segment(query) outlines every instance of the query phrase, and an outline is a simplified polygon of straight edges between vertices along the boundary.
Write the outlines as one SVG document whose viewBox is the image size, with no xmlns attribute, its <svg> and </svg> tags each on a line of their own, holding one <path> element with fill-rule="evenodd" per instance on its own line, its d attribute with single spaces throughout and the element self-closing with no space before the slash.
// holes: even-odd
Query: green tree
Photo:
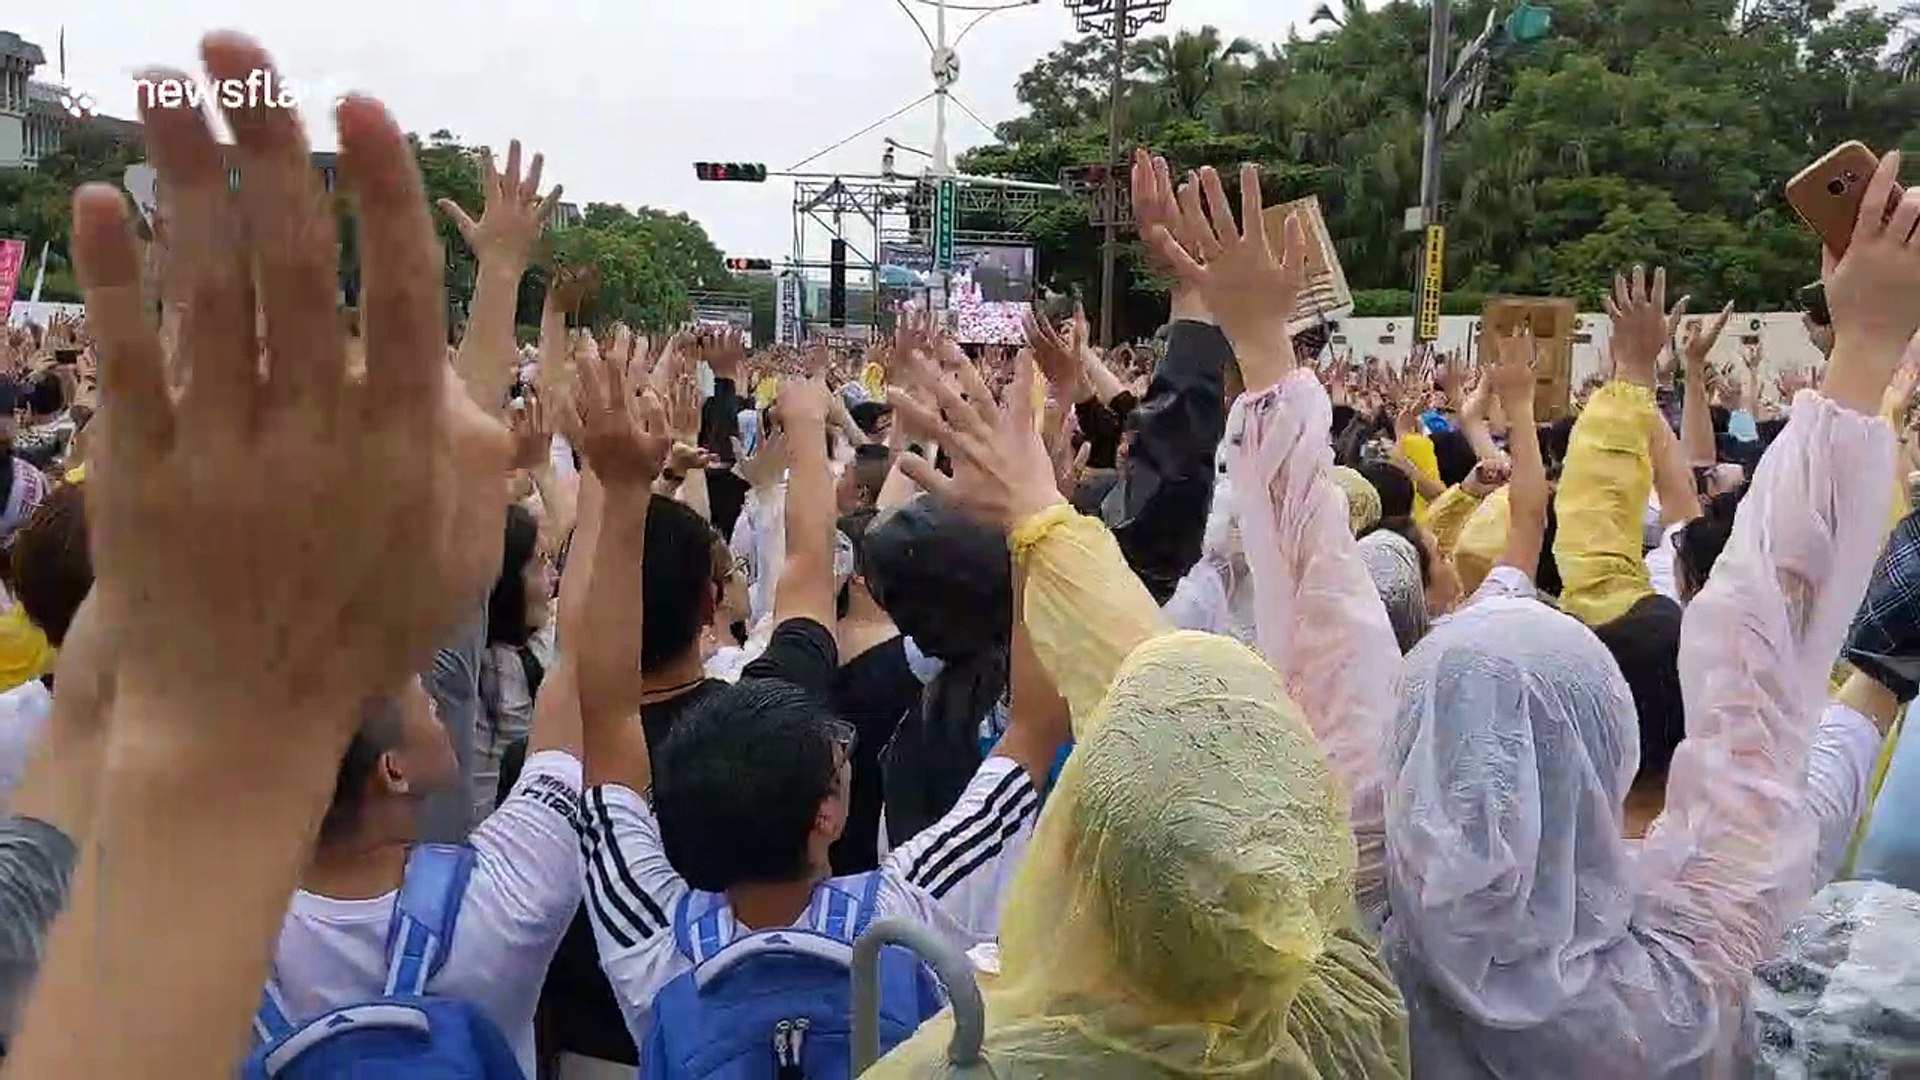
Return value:
<svg viewBox="0 0 1920 1080">
<path fill-rule="evenodd" d="M 1732 300 L 1751 308 L 1787 308 L 1818 267 L 1816 242 L 1783 200 L 1784 181 L 1832 145 L 1855 137 L 1878 149 L 1920 150 L 1920 2 L 1889 12 L 1823 0 L 1555 0 L 1553 37 L 1498 56 L 1478 111 L 1447 140 L 1443 184 L 1449 288 L 1467 292 L 1554 292 L 1591 301 L 1623 261 L 1664 261 L 1699 306 Z M 1420 237 L 1402 230 L 1402 211 L 1418 202 L 1429 5 L 1409 0 L 1329 0 L 1303 35 L 1257 48 L 1203 28 L 1133 43 L 1122 111 L 1129 142 L 1165 153 L 1176 170 L 1259 161 L 1268 198 L 1318 195 L 1351 284 L 1381 304 L 1414 282 Z M 963 156 L 965 171 L 1046 181 L 1063 166 L 1105 157 L 1107 44 L 1083 37 L 1065 43 L 1020 77 L 1016 94 L 1029 113 L 999 126 L 1000 143 Z M 1098 295 L 1098 233 L 1086 225 L 1084 207 L 1063 201 L 1030 224 L 1042 275 L 1054 288 Z M 1163 288 L 1130 247 L 1118 314 L 1123 331 L 1143 334 L 1164 315 Z M 1454 25 L 1461 36 L 1484 24 L 1494 0 L 1458 0 Z"/>
</svg>

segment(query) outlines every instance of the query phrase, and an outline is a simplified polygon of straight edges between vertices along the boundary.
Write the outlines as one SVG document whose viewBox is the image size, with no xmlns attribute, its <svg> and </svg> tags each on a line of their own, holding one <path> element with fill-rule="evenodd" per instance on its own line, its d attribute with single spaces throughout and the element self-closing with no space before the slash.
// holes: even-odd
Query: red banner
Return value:
<svg viewBox="0 0 1920 1080">
<path fill-rule="evenodd" d="M 26 241 L 18 239 L 0 239 L 0 326 L 7 326 L 15 294 L 26 257 Z"/>
</svg>

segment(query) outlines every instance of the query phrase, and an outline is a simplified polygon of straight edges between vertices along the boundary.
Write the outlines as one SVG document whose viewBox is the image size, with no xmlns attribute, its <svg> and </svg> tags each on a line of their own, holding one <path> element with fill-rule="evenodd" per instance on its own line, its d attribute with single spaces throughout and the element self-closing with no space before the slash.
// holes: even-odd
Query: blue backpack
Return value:
<svg viewBox="0 0 1920 1080">
<path fill-rule="evenodd" d="M 255 1019 L 256 1048 L 242 1067 L 243 1080 L 382 1080 L 404 1077 L 414 1080 L 525 1080 L 511 1045 L 490 1019 L 470 1003 L 427 995 L 426 986 L 445 962 L 475 856 L 465 845 L 423 844 L 412 847 L 389 928 L 386 949 L 388 976 L 380 999 L 334 1009 L 300 1025 L 292 1024 L 278 985 L 270 979 Z"/>
<path fill-rule="evenodd" d="M 745 933 L 726 941 L 723 926 L 735 927 L 723 895 L 693 892 L 681 899 L 674 918 L 675 945 L 694 966 L 661 989 L 653 1002 L 651 1026 L 641 1053 L 643 1080 L 843 1080 L 851 1075 L 852 945 L 873 918 L 881 875 L 873 872 L 825 881 L 816 890 L 801 926 Z M 879 975 L 880 1034 L 883 1053 L 911 1035 L 920 1023 L 946 1006 L 938 981 L 913 952 L 892 944 L 881 952 Z"/>
</svg>

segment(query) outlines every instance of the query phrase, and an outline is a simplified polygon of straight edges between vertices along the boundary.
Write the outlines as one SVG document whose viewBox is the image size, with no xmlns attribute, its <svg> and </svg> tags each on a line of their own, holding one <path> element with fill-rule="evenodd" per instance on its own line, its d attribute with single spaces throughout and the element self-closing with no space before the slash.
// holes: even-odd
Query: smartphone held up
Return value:
<svg viewBox="0 0 1920 1080">
<path fill-rule="evenodd" d="M 1793 177 L 1786 186 L 1786 197 L 1798 215 L 1819 235 L 1825 247 L 1836 259 L 1845 254 L 1860 214 L 1868 186 L 1880 162 L 1880 157 L 1861 142 L 1849 141 L 1836 147 Z M 1890 217 L 1904 192 L 1896 184 L 1882 213 Z"/>
</svg>

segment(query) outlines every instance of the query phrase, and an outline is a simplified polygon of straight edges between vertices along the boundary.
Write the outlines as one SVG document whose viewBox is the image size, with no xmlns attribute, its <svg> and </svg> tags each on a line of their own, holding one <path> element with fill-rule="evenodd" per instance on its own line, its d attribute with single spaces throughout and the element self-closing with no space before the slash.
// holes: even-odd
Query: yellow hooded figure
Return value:
<svg viewBox="0 0 1920 1080">
<path fill-rule="evenodd" d="M 946 1060 L 952 1014 L 938 1016 L 863 1076 L 875 1078 L 980 1075 L 1009 1078 L 1212 1076 L 1359 1078 L 1407 1076 L 1406 1020 L 1400 996 L 1376 951 L 1354 929 L 1355 846 L 1348 824 L 1348 802 L 1277 675 L 1256 653 L 1223 636 L 1159 632 L 1156 609 L 1100 523 L 1057 506 L 1016 529 L 1012 542 L 1026 574 L 1024 613 L 1036 650 L 1072 709 L 1077 745 L 1049 798 L 1025 861 L 1005 900 L 1000 937 L 1001 975 L 986 987 L 985 1064 L 959 1070 Z"/>
</svg>

